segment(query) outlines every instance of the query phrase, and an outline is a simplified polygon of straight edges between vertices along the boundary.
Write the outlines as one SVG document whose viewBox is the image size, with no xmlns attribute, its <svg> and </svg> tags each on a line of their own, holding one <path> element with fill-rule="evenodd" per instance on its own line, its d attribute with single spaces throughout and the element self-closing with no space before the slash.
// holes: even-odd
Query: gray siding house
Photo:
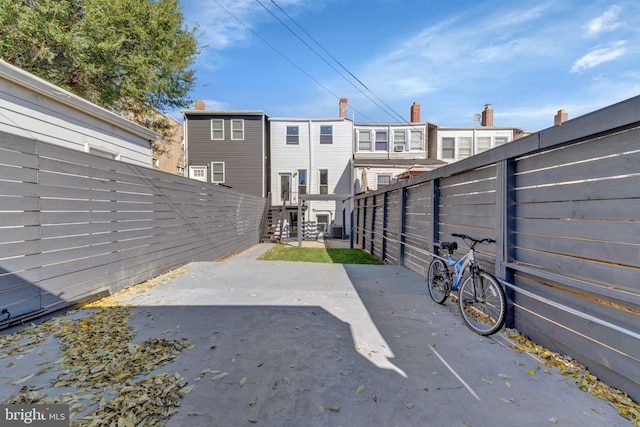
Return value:
<svg viewBox="0 0 640 427">
<path fill-rule="evenodd" d="M 269 190 L 269 163 L 268 120 L 264 112 L 248 110 L 206 110 L 202 101 L 196 101 L 196 110 L 183 110 L 184 122 L 185 154 L 188 177 L 205 182 L 215 183 L 233 188 L 238 191 L 265 198 Z"/>
</svg>

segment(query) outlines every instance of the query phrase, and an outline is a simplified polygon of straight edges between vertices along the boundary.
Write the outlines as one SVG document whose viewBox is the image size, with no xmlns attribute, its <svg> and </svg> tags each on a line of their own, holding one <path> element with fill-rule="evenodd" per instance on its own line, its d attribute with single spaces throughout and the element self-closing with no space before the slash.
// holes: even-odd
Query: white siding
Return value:
<svg viewBox="0 0 640 427">
<path fill-rule="evenodd" d="M 151 168 L 151 143 L 157 135 L 145 128 L 141 127 L 59 88 L 5 63 L 0 62 L 0 130 L 10 133 L 82 151 L 89 151 L 89 147 L 114 154 L 119 160 Z"/>
<path fill-rule="evenodd" d="M 482 128 L 468 128 L 464 129 L 437 129 L 437 158 L 447 162 L 453 162 L 465 158 L 460 156 L 460 145 L 459 147 L 460 138 L 465 138 L 471 141 L 471 155 L 477 154 L 482 151 L 479 149 L 479 141 L 483 138 L 488 138 L 489 144 L 489 149 L 496 147 L 496 137 L 507 137 L 507 142 L 511 142 L 514 138 L 514 130 L 510 129 Z M 453 158 L 443 156 L 443 138 L 455 138 L 455 153 Z"/>
<path fill-rule="evenodd" d="M 328 194 L 352 194 L 352 182 L 351 165 L 353 138 L 352 121 L 340 119 L 285 119 L 271 118 L 271 161 L 272 205 L 280 204 L 280 174 L 287 173 L 292 175 L 301 169 L 307 170 L 307 194 L 320 194 L 319 169 L 328 169 Z M 317 214 L 330 214 L 335 225 L 342 226 L 342 209 L 346 209 L 347 232 L 351 207 L 350 200 L 344 204 L 340 201 L 314 201 L 309 203 L 309 208 L 305 214 L 305 220 L 315 221 Z M 286 126 L 299 126 L 299 145 L 286 144 Z M 320 144 L 320 126 L 332 126 L 333 136 L 331 144 Z M 292 186 L 293 195 L 292 203 L 297 206 L 297 177 L 293 177 Z"/>
</svg>

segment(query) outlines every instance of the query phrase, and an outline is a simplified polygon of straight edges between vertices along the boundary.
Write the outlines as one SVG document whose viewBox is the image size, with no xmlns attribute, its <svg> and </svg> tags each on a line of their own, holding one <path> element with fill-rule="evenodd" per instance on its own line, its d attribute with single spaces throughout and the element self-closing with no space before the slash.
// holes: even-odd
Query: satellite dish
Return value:
<svg viewBox="0 0 640 427">
<path fill-rule="evenodd" d="M 480 121 L 481 117 L 481 114 L 474 114 L 473 116 L 473 120 L 476 121 Z"/>
</svg>

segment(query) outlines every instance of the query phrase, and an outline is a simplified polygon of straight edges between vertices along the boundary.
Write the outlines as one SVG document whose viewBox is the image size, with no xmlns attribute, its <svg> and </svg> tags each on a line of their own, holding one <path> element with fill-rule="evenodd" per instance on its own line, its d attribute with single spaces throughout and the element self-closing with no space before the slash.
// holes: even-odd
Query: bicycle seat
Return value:
<svg viewBox="0 0 640 427">
<path fill-rule="evenodd" d="M 441 242 L 440 247 L 442 248 L 440 249 L 447 250 L 451 255 L 458 247 L 457 242 Z"/>
</svg>

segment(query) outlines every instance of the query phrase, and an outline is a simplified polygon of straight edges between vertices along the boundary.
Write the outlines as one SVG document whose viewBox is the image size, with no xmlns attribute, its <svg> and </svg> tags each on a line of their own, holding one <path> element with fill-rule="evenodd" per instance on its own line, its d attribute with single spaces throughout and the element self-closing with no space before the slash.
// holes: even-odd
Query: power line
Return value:
<svg viewBox="0 0 640 427">
<path fill-rule="evenodd" d="M 337 69 L 294 31 L 259 0 L 255 0 L 282 25 L 305 45 L 310 50 L 319 58 L 337 73 L 346 81 L 363 95 L 366 97 L 377 106 L 391 116 L 393 115 L 379 104 L 373 100 L 370 96 L 365 93 Z M 297 25 L 301 28 L 297 23 L 272 0 L 273 3 L 281 10 Z M 346 71 L 362 84 L 354 75 L 343 67 Z M 328 55 L 334 59 L 337 62 L 330 54 Z M 315 40 L 314 42 L 319 45 Z M 306 31 L 302 30 L 307 34 Z M 309 36 L 312 40 L 313 38 Z"/>
<path fill-rule="evenodd" d="M 256 32 L 245 23 L 241 19 L 236 16 L 219 2 L 218 0 L 214 0 L 217 5 L 219 6 L 227 13 L 242 25 L 249 31 L 277 53 L 281 56 L 288 62 L 300 71 L 306 76 L 326 91 L 332 95 L 337 99 L 340 99 L 340 97 L 325 86 L 300 67 L 274 46 Z M 363 113 L 352 107 L 356 111 L 368 120 L 373 121 Z"/>
<path fill-rule="evenodd" d="M 310 39 L 318 46 L 336 63 L 372 95 L 393 113 L 396 117 L 400 119 L 400 122 L 406 123 L 402 116 L 380 98 L 338 60 L 299 24 L 281 7 L 277 4 L 275 0 L 269 0 L 285 15 Z M 365 94 L 358 88 L 357 89 L 370 100 L 388 114 L 390 113 Z M 294 33 L 301 41 L 303 40 L 298 35 Z M 304 44 L 310 48 L 307 43 L 303 41 Z M 291 30 L 285 25 L 290 32 Z M 336 69 L 332 66 L 330 67 L 334 69 Z M 278 19 L 279 22 L 283 22 Z M 340 75 L 344 77 L 340 72 Z M 316 54 L 315 50 L 312 49 Z"/>
</svg>

